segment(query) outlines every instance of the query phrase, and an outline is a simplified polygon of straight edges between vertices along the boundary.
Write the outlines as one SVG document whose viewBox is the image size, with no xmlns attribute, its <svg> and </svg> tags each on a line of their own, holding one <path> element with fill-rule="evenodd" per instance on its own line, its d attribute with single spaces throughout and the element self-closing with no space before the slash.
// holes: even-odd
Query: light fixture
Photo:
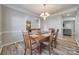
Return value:
<svg viewBox="0 0 79 59">
<path fill-rule="evenodd" d="M 67 14 L 67 16 L 70 16 L 70 14 Z"/>
<path fill-rule="evenodd" d="M 40 18 L 41 16 L 45 21 L 49 15 L 50 16 L 51 15 L 47 12 L 46 11 L 46 4 L 42 5 L 44 6 L 44 11 L 40 14 Z"/>
</svg>

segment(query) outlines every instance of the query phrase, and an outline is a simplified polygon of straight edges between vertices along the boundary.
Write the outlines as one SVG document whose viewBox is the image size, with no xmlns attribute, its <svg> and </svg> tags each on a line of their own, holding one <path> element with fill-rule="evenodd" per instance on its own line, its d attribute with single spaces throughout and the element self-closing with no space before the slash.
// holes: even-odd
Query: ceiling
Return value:
<svg viewBox="0 0 79 59">
<path fill-rule="evenodd" d="M 13 4 L 9 5 L 12 6 L 17 7 L 30 12 L 35 14 L 36 15 L 40 15 L 42 13 L 44 8 L 43 4 Z M 62 11 L 76 7 L 77 7 L 77 4 L 46 4 L 46 11 L 50 13 L 50 14 L 54 14 Z"/>
</svg>

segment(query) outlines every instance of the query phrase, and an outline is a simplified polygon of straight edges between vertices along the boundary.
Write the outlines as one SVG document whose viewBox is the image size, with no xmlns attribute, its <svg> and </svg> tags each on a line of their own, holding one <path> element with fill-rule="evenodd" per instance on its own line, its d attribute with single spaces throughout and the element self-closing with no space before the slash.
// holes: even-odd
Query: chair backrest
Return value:
<svg viewBox="0 0 79 59">
<path fill-rule="evenodd" d="M 30 37 L 29 32 L 23 32 L 23 35 L 25 47 L 27 49 L 31 49 L 32 47 L 31 41 Z"/>
<path fill-rule="evenodd" d="M 53 34 L 52 30 L 49 38 L 49 46 L 51 49 L 53 41 L 54 37 L 54 32 Z"/>
<path fill-rule="evenodd" d="M 50 38 L 50 42 L 53 40 L 54 36 L 53 32 L 52 34 L 51 32 Z"/>
<path fill-rule="evenodd" d="M 50 37 L 50 41 L 51 43 L 54 37 L 55 29 L 53 28 L 49 28 L 50 33 L 51 33 Z"/>
<path fill-rule="evenodd" d="M 56 32 L 55 31 L 55 29 L 53 28 L 49 28 L 49 32 L 52 33 Z"/>
<path fill-rule="evenodd" d="M 55 41 L 57 39 L 59 30 L 58 28 L 55 34 Z"/>
</svg>

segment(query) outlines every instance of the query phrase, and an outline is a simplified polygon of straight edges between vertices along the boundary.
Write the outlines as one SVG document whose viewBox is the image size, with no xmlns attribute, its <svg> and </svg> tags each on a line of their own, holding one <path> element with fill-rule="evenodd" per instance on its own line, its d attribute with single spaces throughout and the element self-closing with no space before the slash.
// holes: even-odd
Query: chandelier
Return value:
<svg viewBox="0 0 79 59">
<path fill-rule="evenodd" d="M 44 6 L 44 11 L 40 14 L 40 18 L 41 16 L 45 21 L 49 15 L 50 16 L 51 15 L 47 12 L 46 11 L 46 4 L 42 5 Z"/>
</svg>

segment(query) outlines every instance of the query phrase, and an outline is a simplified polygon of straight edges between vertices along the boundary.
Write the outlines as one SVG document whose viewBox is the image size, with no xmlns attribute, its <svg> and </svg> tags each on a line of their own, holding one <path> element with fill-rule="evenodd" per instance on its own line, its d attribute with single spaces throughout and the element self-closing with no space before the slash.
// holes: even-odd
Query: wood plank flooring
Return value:
<svg viewBox="0 0 79 59">
<path fill-rule="evenodd" d="M 59 39 L 57 40 L 58 44 L 57 43 L 57 48 L 54 48 L 52 52 L 52 55 L 79 55 L 79 48 L 74 38 L 70 36 L 64 36 L 63 39 Z M 24 43 L 23 42 L 19 42 L 14 44 L 8 45 L 3 47 L 2 50 L 1 55 L 24 55 Z M 48 49 L 46 47 L 44 50 L 43 48 L 42 55 L 49 55 Z M 33 51 L 33 55 L 38 55 L 38 53 L 34 52 Z M 27 53 L 26 55 L 28 55 Z"/>
</svg>

